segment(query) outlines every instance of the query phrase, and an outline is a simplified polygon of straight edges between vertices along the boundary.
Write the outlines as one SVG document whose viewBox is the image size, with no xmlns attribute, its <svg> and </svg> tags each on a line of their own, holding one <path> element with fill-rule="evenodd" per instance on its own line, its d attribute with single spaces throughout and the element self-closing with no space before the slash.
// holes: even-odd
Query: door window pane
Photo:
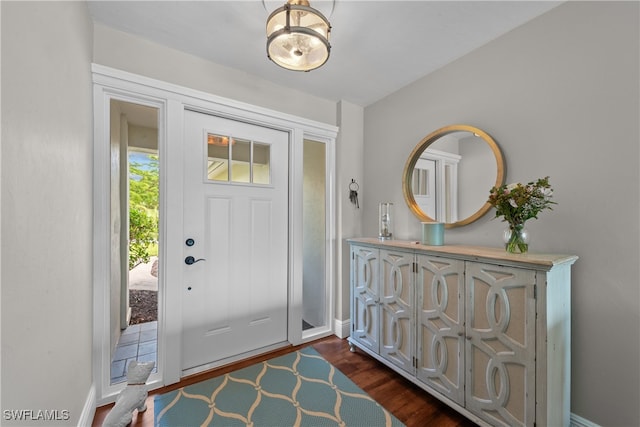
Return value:
<svg viewBox="0 0 640 427">
<path fill-rule="evenodd" d="M 270 184 L 270 145 L 254 142 L 253 149 L 253 183 L 260 184 Z"/>
<path fill-rule="evenodd" d="M 232 158 L 231 182 L 251 183 L 250 171 L 251 159 L 251 141 L 234 138 L 232 146 L 231 148 Z"/>
<path fill-rule="evenodd" d="M 228 167 L 229 161 L 229 147 L 228 147 L 230 138 L 226 136 L 211 134 L 207 134 L 207 155 L 208 159 L 207 164 L 207 179 L 214 181 L 228 181 L 229 177 L 229 171 Z"/>
<path fill-rule="evenodd" d="M 208 181 L 262 184 L 270 184 L 271 180 L 270 159 L 270 144 L 216 134 L 208 133 L 206 143 L 208 158 L 206 176 Z"/>
</svg>

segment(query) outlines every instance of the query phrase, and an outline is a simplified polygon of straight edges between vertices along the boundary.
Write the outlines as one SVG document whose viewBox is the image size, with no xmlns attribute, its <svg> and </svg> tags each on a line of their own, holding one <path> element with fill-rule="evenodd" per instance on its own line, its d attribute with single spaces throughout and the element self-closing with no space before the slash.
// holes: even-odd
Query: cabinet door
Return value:
<svg viewBox="0 0 640 427">
<path fill-rule="evenodd" d="M 379 349 L 378 333 L 379 329 L 378 294 L 378 261 L 379 251 L 374 248 L 359 246 L 352 246 L 351 251 L 352 264 L 351 271 L 351 338 L 373 351 L 377 353 Z"/>
<path fill-rule="evenodd" d="M 385 250 L 380 250 L 380 314 L 381 318 L 380 327 L 380 353 L 383 357 L 411 374 L 415 371 L 413 362 L 414 348 L 414 325 L 413 316 L 415 292 L 413 276 L 414 254 Z"/>
<path fill-rule="evenodd" d="M 418 293 L 417 328 L 418 355 L 417 368 L 417 378 L 432 388 L 459 404 L 464 405 L 464 261 L 417 255 L 418 272 L 416 282 L 416 288 Z"/>
<path fill-rule="evenodd" d="M 467 262 L 466 277 L 467 306 L 466 313 L 466 408 L 491 424 L 503 426 L 533 426 L 535 421 L 535 294 L 536 272 L 529 270 Z"/>
</svg>

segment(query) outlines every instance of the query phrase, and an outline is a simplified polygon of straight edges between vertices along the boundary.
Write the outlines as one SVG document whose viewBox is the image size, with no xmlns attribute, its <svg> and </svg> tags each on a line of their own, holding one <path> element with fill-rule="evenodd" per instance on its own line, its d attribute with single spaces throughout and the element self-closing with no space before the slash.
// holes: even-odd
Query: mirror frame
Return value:
<svg viewBox="0 0 640 427">
<path fill-rule="evenodd" d="M 456 132 L 464 131 L 469 132 L 482 139 L 490 148 L 493 152 L 497 168 L 496 180 L 494 186 L 499 187 L 504 183 L 505 173 L 505 162 L 501 151 L 498 145 L 493 138 L 481 129 L 469 125 L 457 124 L 443 127 L 431 133 L 421 140 L 413 150 L 410 155 L 407 161 L 403 172 L 402 185 L 404 198 L 409 208 L 416 217 L 422 222 L 435 221 L 424 213 L 415 200 L 412 189 L 412 177 L 415 166 L 422 153 L 432 144 L 441 137 Z M 453 228 L 469 224 L 477 220 L 489 211 L 491 206 L 487 201 L 474 213 L 468 217 L 453 223 L 445 223 L 445 228 Z M 490 188 L 487 188 L 487 199 L 489 194 Z"/>
</svg>

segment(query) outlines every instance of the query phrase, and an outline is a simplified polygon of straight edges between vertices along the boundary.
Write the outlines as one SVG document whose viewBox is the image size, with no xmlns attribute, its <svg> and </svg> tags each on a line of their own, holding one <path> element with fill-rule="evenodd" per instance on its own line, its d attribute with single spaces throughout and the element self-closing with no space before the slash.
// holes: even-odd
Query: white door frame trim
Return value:
<svg viewBox="0 0 640 427">
<path fill-rule="evenodd" d="M 148 380 L 151 389 L 178 382 L 181 377 L 181 340 L 182 320 L 181 303 L 167 303 L 181 300 L 180 285 L 166 285 L 182 283 L 183 236 L 181 227 L 168 228 L 167 224 L 183 224 L 182 204 L 164 204 L 163 199 L 180 199 L 183 184 L 182 167 L 183 113 L 186 108 L 287 131 L 290 135 L 290 166 L 289 189 L 290 218 L 289 231 L 289 315 L 288 341 L 294 345 L 333 333 L 331 321 L 334 307 L 335 209 L 335 143 L 338 127 L 217 96 L 104 66 L 92 63 L 94 91 L 94 253 L 93 257 L 94 317 L 94 351 L 93 362 L 98 406 L 112 402 L 125 384 L 110 385 L 109 367 L 110 361 L 109 307 L 110 247 L 109 208 L 110 203 L 109 170 L 109 106 L 111 98 L 155 107 L 160 109 L 158 129 L 161 174 L 160 185 L 161 217 L 160 230 L 163 237 L 158 249 L 166 264 L 160 266 L 159 297 L 159 313 L 165 314 L 158 319 L 158 372 Z M 327 296 L 327 329 L 313 330 L 313 334 L 302 334 L 302 145 L 304 138 L 327 144 Z"/>
<path fill-rule="evenodd" d="M 124 101 L 156 108 L 159 110 L 158 131 L 158 151 L 163 152 L 166 148 L 166 101 L 148 94 L 135 93 L 94 84 L 94 144 L 93 167 L 93 225 L 93 291 L 94 299 L 93 308 L 94 312 L 93 333 L 93 367 L 98 405 L 111 402 L 124 387 L 126 383 L 111 385 L 110 378 L 111 344 L 110 318 L 111 314 L 110 299 L 111 254 L 110 199 L 110 123 L 110 104 L 112 100 Z M 150 375 L 149 384 L 159 384 L 162 376 L 165 358 L 164 351 L 165 345 L 164 341 L 158 340 L 157 358 L 159 371 Z M 163 274 L 159 274 L 159 305 L 163 304 L 165 284 Z M 164 212 L 160 212 L 160 228 L 165 227 Z M 158 334 L 163 334 L 164 326 L 158 323 Z M 161 177 L 160 188 L 165 185 Z M 163 246 L 158 249 L 162 257 Z M 164 165 L 160 164 L 161 171 Z"/>
</svg>

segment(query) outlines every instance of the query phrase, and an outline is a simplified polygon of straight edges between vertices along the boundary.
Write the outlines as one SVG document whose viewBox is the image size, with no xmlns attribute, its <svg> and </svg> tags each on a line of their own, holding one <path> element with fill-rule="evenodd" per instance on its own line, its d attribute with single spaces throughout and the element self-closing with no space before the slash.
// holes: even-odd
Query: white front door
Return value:
<svg viewBox="0 0 640 427">
<path fill-rule="evenodd" d="M 184 258 L 182 360 L 182 371 L 205 366 L 247 352 L 287 341 L 288 261 L 288 154 L 289 136 L 286 132 L 196 112 L 184 111 Z"/>
</svg>

